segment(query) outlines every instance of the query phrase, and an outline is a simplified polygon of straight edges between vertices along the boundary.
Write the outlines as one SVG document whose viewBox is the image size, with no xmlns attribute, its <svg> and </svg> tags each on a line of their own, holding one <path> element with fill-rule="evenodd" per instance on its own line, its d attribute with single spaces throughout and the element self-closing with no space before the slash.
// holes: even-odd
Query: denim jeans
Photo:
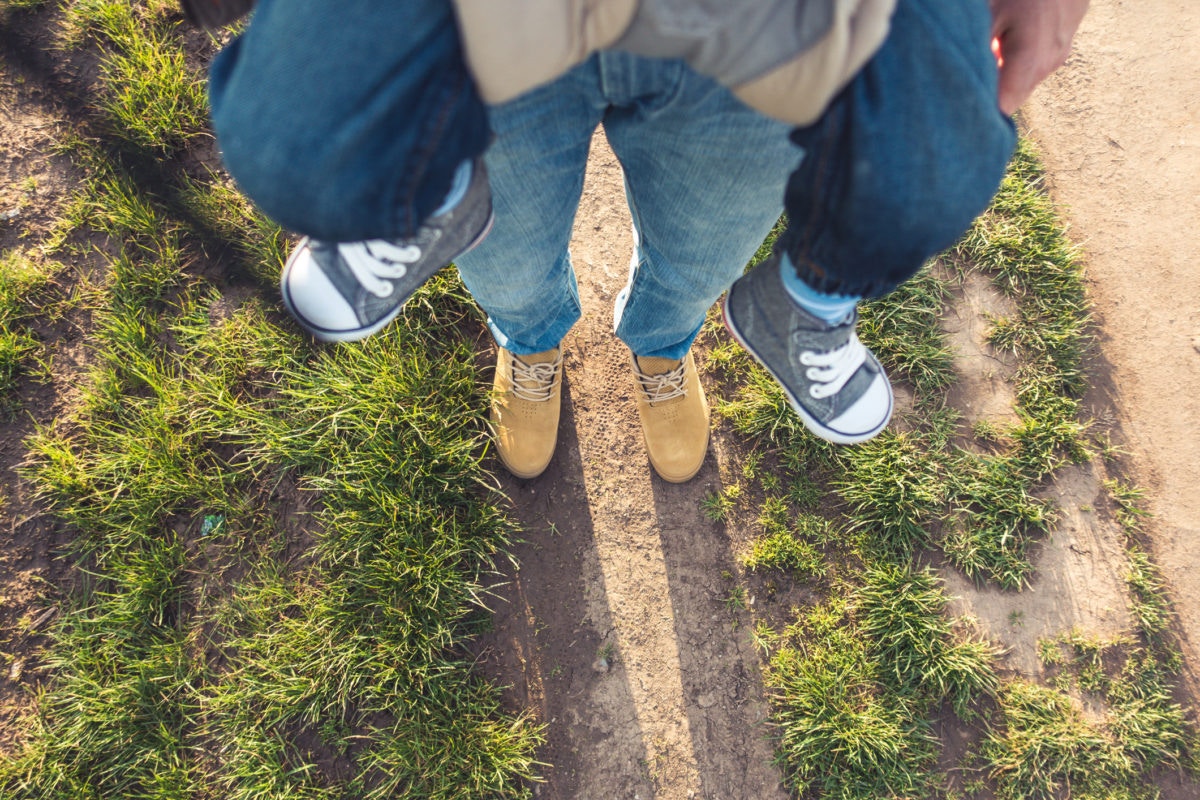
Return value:
<svg viewBox="0 0 1200 800">
<path fill-rule="evenodd" d="M 674 63 L 602 53 L 554 82 L 495 110 L 492 126 L 464 65 L 449 0 L 313 0 L 303 3 L 262 0 L 246 31 L 214 63 L 210 85 L 213 122 L 227 166 L 242 188 L 264 211 L 291 229 L 329 240 L 406 237 L 444 196 L 456 164 L 484 151 L 494 126 L 498 141 L 489 153 L 497 202 L 497 228 L 479 252 L 461 260 L 462 275 L 517 353 L 546 344 L 578 310 L 565 245 L 582 177 L 581 149 L 588 121 L 603 122 L 626 171 L 630 203 L 643 241 L 616 330 L 641 355 L 677 353 L 700 320 L 684 321 L 717 285 L 737 277 L 747 240 L 762 235 L 781 198 L 791 221 L 781 242 L 804 280 L 822 291 L 872 296 L 888 292 L 961 234 L 994 195 L 1015 141 L 1014 128 L 996 105 L 996 67 L 991 52 L 988 0 L 899 0 L 889 35 L 881 49 L 812 127 L 791 131 L 793 146 L 784 142 L 786 129 L 749 111 L 709 82 Z M 518 300 L 533 287 L 545 294 L 535 308 Z M 686 312 L 661 305 L 673 293 L 685 297 Z M 521 122 L 523 113 L 549 124 Z"/>
<path fill-rule="evenodd" d="M 689 69 L 682 61 L 650 59 L 603 51 L 550 84 L 490 110 L 495 140 L 486 155 L 496 218 L 492 232 L 482 244 L 456 261 L 464 282 L 487 315 L 496 342 L 521 356 L 555 347 L 581 314 L 568 247 L 593 131 L 601 124 L 622 166 L 634 228 L 635 251 L 628 284 L 618 297 L 614 318 L 617 335 L 638 355 L 681 358 L 698 332 L 708 308 L 740 273 L 781 214 L 784 183 L 801 158 L 801 151 L 787 139 L 790 127 L 751 111 L 723 87 Z"/>
<path fill-rule="evenodd" d="M 489 141 L 487 114 L 463 60 L 450 0 L 259 0 L 246 30 L 217 56 L 210 71 L 209 92 L 212 122 L 226 167 L 244 191 L 266 214 L 293 231 L 332 241 L 405 237 L 441 203 L 459 163 L 482 153 Z"/>
</svg>

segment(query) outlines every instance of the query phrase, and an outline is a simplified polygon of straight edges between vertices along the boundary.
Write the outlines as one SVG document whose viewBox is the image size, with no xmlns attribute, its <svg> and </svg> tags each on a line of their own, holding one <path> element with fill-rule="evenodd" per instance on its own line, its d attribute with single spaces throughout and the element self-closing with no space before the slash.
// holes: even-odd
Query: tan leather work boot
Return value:
<svg viewBox="0 0 1200 800">
<path fill-rule="evenodd" d="M 490 422 L 499 457 L 506 468 L 517 477 L 527 479 L 541 475 L 554 455 L 561 405 L 562 354 L 558 348 L 526 356 L 515 356 L 504 348 L 499 348 L 491 403 Z"/>
<path fill-rule="evenodd" d="M 703 463 L 707 448 L 709 433 L 709 409 L 690 350 L 682 361 L 653 357 L 634 357 L 634 373 L 638 387 L 638 409 L 649 459 L 656 472 L 666 481 L 676 483 L 686 482 L 696 475 Z"/>
</svg>

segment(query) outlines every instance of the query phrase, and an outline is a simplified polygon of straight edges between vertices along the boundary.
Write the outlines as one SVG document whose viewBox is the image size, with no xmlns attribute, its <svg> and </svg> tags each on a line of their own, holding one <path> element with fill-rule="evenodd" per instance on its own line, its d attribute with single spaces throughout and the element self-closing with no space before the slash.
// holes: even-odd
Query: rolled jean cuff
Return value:
<svg viewBox="0 0 1200 800">
<path fill-rule="evenodd" d="M 889 36 L 880 50 L 813 126 L 794 129 L 790 137 L 807 155 L 788 181 L 784 202 L 790 224 L 776 246 L 788 254 L 802 281 L 820 292 L 875 297 L 887 293 L 912 276 L 928 258 L 953 244 L 989 204 L 999 185 L 1016 142 L 1014 123 L 997 108 L 997 67 L 990 49 L 991 17 L 987 0 L 899 0 Z"/>
</svg>

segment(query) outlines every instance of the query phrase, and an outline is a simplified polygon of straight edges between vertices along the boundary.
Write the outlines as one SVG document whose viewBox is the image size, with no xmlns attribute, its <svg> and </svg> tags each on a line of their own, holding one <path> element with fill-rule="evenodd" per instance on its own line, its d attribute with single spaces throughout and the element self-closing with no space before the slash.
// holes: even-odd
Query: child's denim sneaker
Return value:
<svg viewBox="0 0 1200 800">
<path fill-rule="evenodd" d="M 449 210 L 426 219 L 412 238 L 333 243 L 305 237 L 290 255 L 281 276 L 281 290 L 286 309 L 312 336 L 325 341 L 357 341 L 376 333 L 394 319 L 410 296 L 431 276 L 482 241 L 490 229 L 493 218 L 489 184 L 482 158 L 473 163 L 470 182 L 462 199 Z"/>
<path fill-rule="evenodd" d="M 723 307 L 725 323 L 735 338 L 768 370 L 784 389 L 792 406 L 810 431 L 821 438 L 842 445 L 866 441 L 881 432 L 890 419 L 894 403 L 892 388 L 878 360 L 859 340 L 855 332 L 858 317 L 855 311 L 833 326 L 807 312 L 792 300 L 781 281 L 777 255 L 743 276 L 728 290 Z"/>
</svg>

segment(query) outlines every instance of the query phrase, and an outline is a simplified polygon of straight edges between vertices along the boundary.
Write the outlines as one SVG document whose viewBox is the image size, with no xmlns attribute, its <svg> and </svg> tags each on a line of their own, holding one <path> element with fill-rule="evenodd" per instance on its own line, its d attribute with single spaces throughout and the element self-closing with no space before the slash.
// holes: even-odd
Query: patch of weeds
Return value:
<svg viewBox="0 0 1200 800">
<path fill-rule="evenodd" d="M 727 520 L 729 515 L 736 505 L 736 496 L 730 496 L 729 490 L 707 493 L 701 502 L 701 511 L 707 518 L 715 522 L 723 522 Z"/>
<path fill-rule="evenodd" d="M 76 43 L 87 35 L 95 35 L 109 51 L 101 60 L 102 107 L 117 132 L 133 146 L 163 151 L 175 149 L 205 130 L 207 119 L 205 90 L 202 78 L 189 67 L 174 31 L 175 22 L 150 13 L 143 19 L 138 9 L 125 2 L 101 2 L 71 4 L 68 17 L 72 32 L 68 34 L 68 43 Z"/>
<path fill-rule="evenodd" d="M 865 344 L 878 356 L 890 373 L 908 378 L 919 395 L 934 395 L 954 382 L 953 356 L 937 323 L 948 293 L 945 282 L 936 276 L 927 265 L 911 279 L 887 296 L 862 304 L 858 331 Z"/>
<path fill-rule="evenodd" d="M 1013 681 L 1001 687 L 998 697 L 1003 728 L 994 730 L 985 739 L 981 753 L 995 782 L 999 800 L 1053 800 L 1068 786 L 1073 796 L 1099 799 L 1117 796 L 1109 792 L 1130 784 L 1135 774 L 1133 764 L 1114 744 L 1112 739 L 1086 721 L 1077 706 L 1066 696 L 1056 691 L 1022 681 Z"/>
<path fill-rule="evenodd" d="M 1145 518 L 1149 516 L 1148 512 L 1141 507 L 1144 500 L 1144 491 L 1138 487 L 1123 483 L 1115 479 L 1109 479 L 1103 483 L 1116 508 L 1116 517 L 1123 530 L 1129 535 L 1139 533 L 1142 529 Z"/>
<path fill-rule="evenodd" d="M 755 540 L 749 552 L 742 559 L 743 564 L 751 570 L 766 569 L 774 569 L 790 572 L 801 578 L 818 578 L 824 575 L 827 568 L 821 555 L 812 545 L 797 538 L 793 532 L 788 530 L 780 530 Z"/>
<path fill-rule="evenodd" d="M 1033 537 L 1046 531 L 1052 518 L 1046 503 L 1030 495 L 1029 480 L 1012 459 L 961 453 L 949 473 L 952 508 L 944 548 L 951 561 L 969 577 L 993 580 L 1005 588 L 1020 588 L 1033 570 L 1028 558 L 1028 547 Z"/>
<path fill-rule="evenodd" d="M 997 652 L 988 642 L 957 638 L 945 613 L 948 600 L 935 574 L 928 568 L 918 571 L 899 565 L 881 565 L 866 569 L 862 584 L 854 591 L 853 602 L 859 628 L 869 641 L 877 663 L 881 664 L 881 676 L 897 695 L 914 700 L 926 708 L 948 698 L 959 717 L 968 717 L 971 704 L 982 696 L 994 694 L 998 680 L 992 665 Z"/>
<path fill-rule="evenodd" d="M 1036 645 L 1039 659 L 1042 664 L 1048 667 L 1053 667 L 1066 663 L 1066 657 L 1062 650 L 1060 639 L 1049 637 L 1038 638 Z"/>
<path fill-rule="evenodd" d="M 202 181 L 184 177 L 181 193 L 183 205 L 206 226 L 205 235 L 215 235 L 215 240 L 205 243 L 206 247 L 222 248 L 231 246 L 247 272 L 261 287 L 274 289 L 286 258 L 287 238 L 282 228 L 259 212 L 228 180 L 211 174 L 208 180 Z"/>
<path fill-rule="evenodd" d="M 981 418 L 972 425 L 972 434 L 978 441 L 993 447 L 1000 447 L 1009 442 L 1006 430 L 993 421 Z"/>
<path fill-rule="evenodd" d="M 747 595 L 745 587 L 737 585 L 730 588 L 722 599 L 722 602 L 728 611 L 735 614 L 739 611 L 744 611 L 747 607 Z"/>
<path fill-rule="evenodd" d="M 1048 380 L 1054 394 L 1079 394 L 1085 385 L 1081 359 L 1090 339 L 1087 331 L 1089 307 L 1083 288 L 1082 271 L 1074 246 L 1066 239 L 1049 198 L 1042 188 L 1043 172 L 1031 145 L 1022 139 L 995 200 L 956 247 L 956 256 L 994 274 L 997 287 L 1018 301 L 1021 312 L 993 335 L 993 343 L 1007 349 L 1020 350 L 1022 360 L 1031 365 L 1037 374 Z"/>
<path fill-rule="evenodd" d="M 1191 737 L 1183 709 L 1172 700 L 1169 685 L 1178 665 L 1171 659 L 1163 660 L 1156 650 L 1144 647 L 1129 637 L 1105 640 L 1074 630 L 1053 640 L 1038 643 L 1047 653 L 1046 663 L 1053 663 L 1062 671 L 1055 680 L 1060 692 L 1081 690 L 1103 700 L 1105 713 L 1096 729 L 1108 738 L 1110 748 L 1129 763 L 1134 773 L 1143 773 L 1164 764 L 1177 765 L 1186 761 Z M 1137 785 L 1131 779 L 1130 788 Z"/>
<path fill-rule="evenodd" d="M 780 727 L 779 758 L 788 786 L 798 794 L 818 792 L 823 796 L 857 800 L 926 796 L 931 785 L 931 769 L 936 750 L 928 724 L 906 713 L 905 704 L 893 702 L 879 682 L 877 662 L 869 656 L 864 639 L 846 625 L 847 601 L 833 599 L 804 613 L 788 628 L 770 659 L 765 681 L 773 699 L 775 723 Z"/>
<path fill-rule="evenodd" d="M 749 551 L 741 559 L 743 564 L 751 570 L 774 569 L 790 572 L 800 578 L 823 577 L 827 567 L 820 553 L 807 539 L 813 536 L 824 537 L 830 525 L 825 519 L 808 514 L 801 514 L 793 519 L 790 509 L 780 498 L 768 498 L 761 509 L 759 521 L 764 533 L 753 542 Z"/>
<path fill-rule="evenodd" d="M 1185 762 L 1189 755 L 1189 740 L 1194 741 L 1195 735 L 1189 728 L 1183 708 L 1172 700 L 1168 684 L 1168 670 L 1149 653 L 1135 651 L 1129 655 L 1120 673 L 1111 683 L 1107 696 L 1111 707 L 1109 727 L 1115 739 L 1143 773 L 1164 764 L 1172 767 Z"/>
<path fill-rule="evenodd" d="M 1086 721 L 1075 702 L 1060 688 L 1044 688 L 1018 680 L 1003 686 L 999 694 L 999 709 L 1005 728 L 991 731 L 981 751 L 997 784 L 997 798 L 1041 800 L 1060 797 L 1064 789 L 1077 798 L 1137 798 L 1158 796 L 1144 778 L 1147 772 L 1163 765 L 1178 765 L 1188 757 L 1188 733 L 1182 708 L 1170 699 L 1162 669 L 1151 655 L 1137 648 L 1123 654 L 1113 650 L 1129 643 L 1105 643 L 1075 633 L 1060 640 L 1076 654 L 1070 665 L 1081 687 L 1102 695 L 1108 708 L 1100 722 Z M 1112 675 L 1105 674 L 1102 662 L 1123 655 L 1125 663 Z"/>
<path fill-rule="evenodd" d="M 730 421 L 737 433 L 754 438 L 761 438 L 778 445 L 803 438 L 811 438 L 797 415 L 791 408 L 781 388 L 764 370 L 755 367 L 747 370 L 744 380 L 734 389 L 733 400 L 716 399 L 714 410 L 721 416 Z"/>
<path fill-rule="evenodd" d="M 0 254 L 0 409 L 10 409 L 11 395 L 20 376 L 29 373 L 35 366 L 42 351 L 41 345 L 25 325 L 40 308 L 39 300 L 50 281 L 50 269 L 34 261 L 24 251 L 15 250 Z"/>
<path fill-rule="evenodd" d="M 787 486 L 787 493 L 788 501 L 801 510 L 810 511 L 816 508 L 824 496 L 824 492 L 821 486 L 806 472 L 797 472 L 790 475 L 790 480 Z"/>
<path fill-rule="evenodd" d="M 752 642 L 756 648 L 765 656 L 769 655 L 780 640 L 780 637 L 767 621 L 759 619 L 755 624 L 750 633 Z"/>
<path fill-rule="evenodd" d="M 1029 479 L 1035 481 L 1044 478 L 1066 463 L 1085 463 L 1091 458 L 1086 446 L 1087 425 L 1079 420 L 1079 400 L 1051 393 L 1043 380 L 1032 379 L 1023 383 L 1018 390 L 1017 412 L 1021 422 L 1011 431 L 1015 445 L 1012 457 L 1015 463 Z"/>
<path fill-rule="evenodd" d="M 1132 611 L 1143 633 L 1152 639 L 1160 636 L 1166 631 L 1172 616 L 1166 592 L 1166 586 L 1157 568 L 1151 561 L 1147 553 L 1138 547 L 1130 547 L 1127 551 L 1129 562 L 1125 578 L 1132 594 Z"/>
<path fill-rule="evenodd" d="M 847 449 L 844 457 L 847 467 L 845 476 L 838 484 L 838 489 L 853 511 L 851 530 L 857 532 L 865 550 L 900 558 L 906 557 L 931 542 L 930 528 L 941 515 L 946 501 L 947 474 L 937 452 L 930 452 L 918 434 L 888 429 L 867 443 Z"/>
</svg>

